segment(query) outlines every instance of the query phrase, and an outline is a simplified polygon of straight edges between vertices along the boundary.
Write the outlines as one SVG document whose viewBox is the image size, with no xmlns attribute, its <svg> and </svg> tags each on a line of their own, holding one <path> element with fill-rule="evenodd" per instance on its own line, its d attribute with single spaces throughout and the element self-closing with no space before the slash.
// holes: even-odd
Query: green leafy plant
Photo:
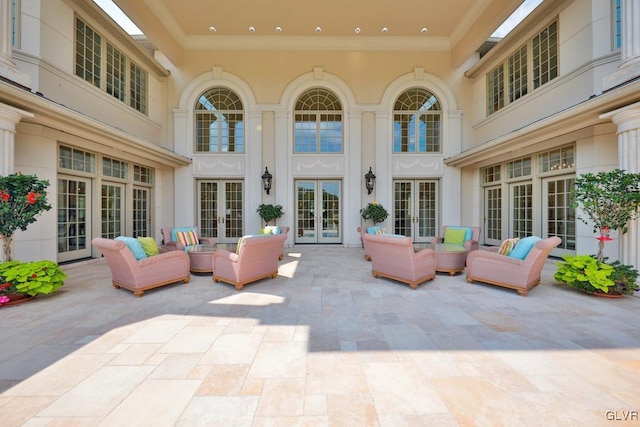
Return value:
<svg viewBox="0 0 640 427">
<path fill-rule="evenodd" d="M 366 207 L 361 209 L 360 212 L 361 215 L 364 220 L 372 220 L 374 224 L 382 222 L 388 217 L 388 213 L 384 207 L 380 204 L 375 201 L 370 203 Z"/>
<path fill-rule="evenodd" d="M 594 293 L 598 292 L 609 293 L 618 293 L 624 295 L 630 295 L 640 289 L 636 282 L 638 275 L 638 271 L 632 266 L 623 264 L 618 261 L 608 262 L 606 257 L 602 261 L 591 255 L 566 255 L 562 257 L 564 261 L 557 262 L 558 269 L 554 276 L 555 279 L 579 290 L 586 293 Z"/>
<path fill-rule="evenodd" d="M 619 230 L 622 234 L 626 233 L 629 221 L 638 218 L 640 202 L 640 174 L 632 174 L 620 169 L 616 169 L 610 172 L 588 173 L 577 176 L 572 194 L 575 204 L 582 209 L 578 213 L 578 218 L 584 223 L 593 227 L 593 233 L 600 232 L 598 253 L 597 258 L 602 261 L 605 241 L 611 240 L 608 235 L 610 230 Z M 582 217 L 581 212 L 587 216 Z"/>
<path fill-rule="evenodd" d="M 567 284 L 581 291 L 588 293 L 592 293 L 598 291 L 608 293 L 610 288 L 614 286 L 615 282 L 610 277 L 613 273 L 613 267 L 605 263 L 590 255 L 566 255 L 562 257 L 564 261 L 557 262 L 558 269 L 554 276 L 556 280 Z"/>
<path fill-rule="evenodd" d="M 68 277 L 56 262 L 46 260 L 29 262 L 23 262 L 15 260 L 0 263 L 0 296 L 7 296 L 11 294 L 19 294 L 33 296 L 40 294 L 49 294 L 57 290 L 64 284 L 64 280 Z"/>
<path fill-rule="evenodd" d="M 40 180 L 34 175 L 23 175 L 19 173 L 0 177 L 0 237 L 3 242 L 4 260 L 9 261 L 13 259 L 13 235 L 18 230 L 26 230 L 29 225 L 37 220 L 37 216 L 44 211 L 49 211 L 51 207 L 46 198 L 46 189 L 49 185 L 48 180 Z"/>
<path fill-rule="evenodd" d="M 283 208 L 281 205 L 265 204 L 260 204 L 257 210 L 257 212 L 262 220 L 265 222 L 265 226 L 269 224 L 270 221 L 274 220 L 274 226 L 276 220 L 284 215 Z"/>
</svg>

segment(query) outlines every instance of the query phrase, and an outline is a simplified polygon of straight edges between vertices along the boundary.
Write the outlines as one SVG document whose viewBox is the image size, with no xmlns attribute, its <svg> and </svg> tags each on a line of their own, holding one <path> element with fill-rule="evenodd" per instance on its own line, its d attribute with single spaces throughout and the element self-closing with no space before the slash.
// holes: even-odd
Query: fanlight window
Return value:
<svg viewBox="0 0 640 427">
<path fill-rule="evenodd" d="M 197 100 L 195 108 L 195 152 L 223 153 L 244 153 L 244 111 L 242 102 L 236 93 L 226 88 L 216 87 L 206 91 Z"/>
<path fill-rule="evenodd" d="M 341 103 L 338 98 L 331 92 L 322 88 L 312 88 L 303 93 L 298 99 L 295 106 L 294 143 L 294 153 L 340 153 L 343 149 L 343 119 Z"/>
<path fill-rule="evenodd" d="M 430 91 L 420 88 L 413 88 L 407 90 L 398 97 L 394 106 L 393 131 L 393 153 L 441 153 L 441 107 L 437 98 Z"/>
</svg>

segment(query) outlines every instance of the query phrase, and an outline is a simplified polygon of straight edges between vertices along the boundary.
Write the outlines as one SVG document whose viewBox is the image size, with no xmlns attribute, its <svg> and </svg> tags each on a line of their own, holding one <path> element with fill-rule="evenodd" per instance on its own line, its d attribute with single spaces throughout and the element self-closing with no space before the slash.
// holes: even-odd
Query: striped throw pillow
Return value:
<svg viewBox="0 0 640 427">
<path fill-rule="evenodd" d="M 507 239 L 502 242 L 498 250 L 498 254 L 508 256 L 516 245 L 520 239 L 518 238 L 513 238 L 511 239 Z"/>
<path fill-rule="evenodd" d="M 176 240 L 185 246 L 197 245 L 199 242 L 196 232 L 192 230 L 188 231 L 182 231 L 176 232 Z"/>
</svg>

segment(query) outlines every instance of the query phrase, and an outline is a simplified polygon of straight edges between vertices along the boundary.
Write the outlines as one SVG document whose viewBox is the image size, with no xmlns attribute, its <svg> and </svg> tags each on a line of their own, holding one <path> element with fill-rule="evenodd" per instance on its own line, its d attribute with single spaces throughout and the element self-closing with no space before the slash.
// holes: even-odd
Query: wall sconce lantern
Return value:
<svg viewBox="0 0 640 427">
<path fill-rule="evenodd" d="M 369 170 L 365 175 L 365 183 L 368 194 L 371 194 L 374 188 L 374 182 L 376 177 L 374 173 L 373 174 L 371 166 Z"/>
<path fill-rule="evenodd" d="M 269 172 L 267 167 L 265 167 L 265 171 L 262 176 L 262 180 L 264 189 L 267 194 L 269 194 L 271 188 L 272 182 L 272 174 L 270 173 Z"/>
</svg>

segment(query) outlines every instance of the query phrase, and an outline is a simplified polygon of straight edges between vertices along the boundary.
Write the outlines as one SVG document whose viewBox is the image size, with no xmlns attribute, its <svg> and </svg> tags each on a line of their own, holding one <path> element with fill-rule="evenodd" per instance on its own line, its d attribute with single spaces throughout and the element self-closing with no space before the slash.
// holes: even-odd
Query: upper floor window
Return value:
<svg viewBox="0 0 640 427">
<path fill-rule="evenodd" d="M 513 53 L 503 62 L 486 74 L 487 103 L 487 114 L 490 115 L 527 94 L 530 88 L 536 89 L 558 76 L 558 23 L 555 21 L 545 28 L 528 42 Z"/>
<path fill-rule="evenodd" d="M 437 153 L 441 151 L 441 109 L 438 99 L 428 90 L 421 88 L 413 88 L 405 91 L 398 97 L 394 105 L 393 126 L 393 153 Z"/>
<path fill-rule="evenodd" d="M 555 21 L 532 39 L 533 77 L 533 88 L 535 89 L 558 76 L 558 44 L 557 21 Z"/>
<path fill-rule="evenodd" d="M 613 45 L 614 49 L 620 49 L 622 46 L 622 15 L 621 0 L 614 0 L 612 4 L 613 8 Z"/>
<path fill-rule="evenodd" d="M 12 47 L 19 48 L 19 29 L 20 29 L 19 25 L 20 21 L 19 20 L 19 7 L 20 5 L 18 0 L 11 0 L 11 28 L 12 30 L 11 35 L 11 39 Z"/>
<path fill-rule="evenodd" d="M 196 102 L 195 111 L 195 152 L 224 153 L 244 153 L 244 114 L 243 105 L 238 95 L 231 90 L 223 87 L 216 87 L 208 90 L 201 95 Z"/>
<path fill-rule="evenodd" d="M 144 114 L 147 114 L 147 73 L 130 60 L 127 56 L 111 43 L 104 43 L 101 36 L 80 19 L 76 17 L 75 62 L 75 74 L 83 79 Z"/>
<path fill-rule="evenodd" d="M 294 153 L 340 153 L 343 149 L 343 119 L 341 103 L 335 94 L 325 88 L 312 88 L 302 93 L 296 102 L 294 116 Z"/>
</svg>

